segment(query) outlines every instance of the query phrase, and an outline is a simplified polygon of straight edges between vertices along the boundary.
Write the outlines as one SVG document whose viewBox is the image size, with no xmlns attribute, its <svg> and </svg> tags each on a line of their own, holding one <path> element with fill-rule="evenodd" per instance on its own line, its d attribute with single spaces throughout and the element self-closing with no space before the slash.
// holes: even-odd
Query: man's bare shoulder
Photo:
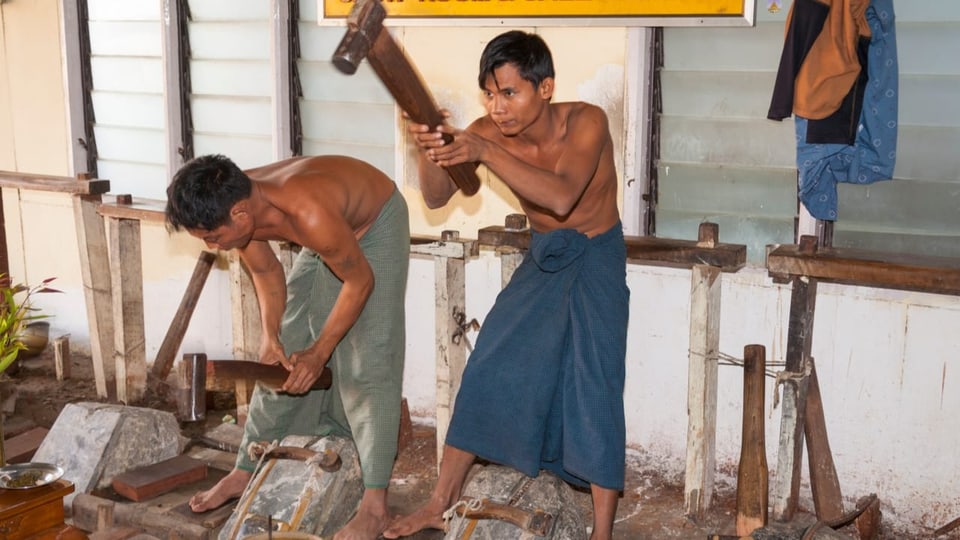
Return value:
<svg viewBox="0 0 960 540">
<path fill-rule="evenodd" d="M 594 104 L 581 101 L 576 102 L 569 102 L 559 103 L 555 105 L 561 114 L 566 118 L 567 122 L 577 125 L 581 123 L 600 123 L 605 127 L 607 124 L 607 117 L 605 111 L 600 107 Z"/>
</svg>

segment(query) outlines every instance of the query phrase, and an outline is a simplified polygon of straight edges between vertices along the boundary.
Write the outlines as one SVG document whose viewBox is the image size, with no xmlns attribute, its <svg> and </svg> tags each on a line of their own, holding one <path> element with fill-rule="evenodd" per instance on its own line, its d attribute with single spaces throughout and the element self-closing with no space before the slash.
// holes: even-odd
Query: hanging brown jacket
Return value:
<svg viewBox="0 0 960 540">
<path fill-rule="evenodd" d="M 858 49 L 862 40 L 869 42 L 871 33 L 865 15 L 870 0 L 794 0 L 787 17 L 784 46 L 768 117 L 779 121 L 794 114 L 809 119 L 823 119 L 836 112 L 847 95 L 851 92 L 861 71 Z"/>
</svg>

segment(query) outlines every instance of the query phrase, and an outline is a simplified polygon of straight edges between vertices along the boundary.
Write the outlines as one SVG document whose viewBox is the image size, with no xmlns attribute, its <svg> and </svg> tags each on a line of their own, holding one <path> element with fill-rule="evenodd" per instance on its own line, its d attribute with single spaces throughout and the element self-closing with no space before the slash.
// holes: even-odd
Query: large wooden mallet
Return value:
<svg viewBox="0 0 960 540">
<path fill-rule="evenodd" d="M 386 14 L 380 0 L 357 0 L 347 19 L 348 30 L 335 51 L 332 61 L 341 72 L 349 75 L 355 73 L 361 61 L 366 58 L 375 72 L 407 115 L 415 122 L 435 127 L 443 123 L 444 118 L 414 67 L 383 25 Z M 479 189 L 480 181 L 473 163 L 464 163 L 445 168 L 449 175 L 464 194 L 473 195 Z M 447 143 L 452 142 L 452 137 L 445 134 L 444 139 Z"/>
</svg>

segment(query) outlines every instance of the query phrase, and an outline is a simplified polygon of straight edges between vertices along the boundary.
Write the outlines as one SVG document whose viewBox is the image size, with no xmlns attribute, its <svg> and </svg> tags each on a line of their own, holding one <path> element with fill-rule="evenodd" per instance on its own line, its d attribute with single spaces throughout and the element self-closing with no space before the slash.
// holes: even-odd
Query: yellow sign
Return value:
<svg viewBox="0 0 960 540">
<path fill-rule="evenodd" d="M 741 17 L 745 15 L 745 2 L 751 2 L 755 0 L 384 0 L 383 4 L 388 17 L 393 18 L 515 18 L 594 17 L 624 18 L 637 17 Z M 323 18 L 347 18 L 355 2 L 351 0 L 322 0 Z"/>
</svg>

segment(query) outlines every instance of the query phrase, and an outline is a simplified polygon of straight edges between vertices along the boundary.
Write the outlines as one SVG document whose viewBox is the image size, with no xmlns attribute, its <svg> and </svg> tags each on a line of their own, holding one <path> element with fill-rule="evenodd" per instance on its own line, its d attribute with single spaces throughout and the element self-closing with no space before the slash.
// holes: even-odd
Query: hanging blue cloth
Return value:
<svg viewBox="0 0 960 540">
<path fill-rule="evenodd" d="M 854 144 L 822 144 L 809 142 L 808 128 L 811 121 L 800 117 L 795 117 L 799 195 L 801 201 L 812 216 L 817 219 L 833 221 L 837 219 L 837 182 L 867 184 L 893 178 L 896 154 L 898 106 L 898 68 L 896 48 L 893 0 L 872 0 L 866 12 L 872 35 L 868 50 L 867 77 L 859 123 Z"/>
</svg>

